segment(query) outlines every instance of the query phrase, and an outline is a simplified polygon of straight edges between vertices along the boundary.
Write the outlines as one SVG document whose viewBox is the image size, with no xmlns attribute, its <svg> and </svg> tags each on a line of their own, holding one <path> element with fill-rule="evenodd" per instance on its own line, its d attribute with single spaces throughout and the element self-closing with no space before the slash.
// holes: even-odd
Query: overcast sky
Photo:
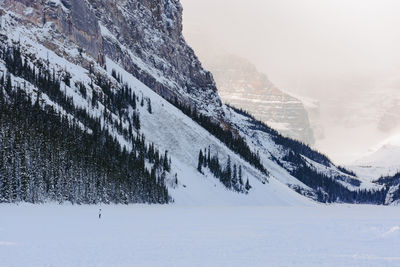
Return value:
<svg viewBox="0 0 400 267">
<path fill-rule="evenodd" d="M 400 72 L 400 1 L 396 0 L 181 0 L 184 10 L 184 33 L 186 38 L 204 62 L 213 53 L 233 53 L 249 59 L 280 88 L 286 91 L 315 98 L 326 108 L 332 99 L 344 99 L 348 96 L 349 101 L 341 101 L 342 105 L 349 106 L 361 93 L 364 100 L 371 91 L 379 91 L 381 87 L 390 87 L 393 93 L 398 91 Z M 368 146 L 378 141 L 376 136 L 361 146 Z M 329 142 L 335 145 L 333 136 Z"/>
</svg>

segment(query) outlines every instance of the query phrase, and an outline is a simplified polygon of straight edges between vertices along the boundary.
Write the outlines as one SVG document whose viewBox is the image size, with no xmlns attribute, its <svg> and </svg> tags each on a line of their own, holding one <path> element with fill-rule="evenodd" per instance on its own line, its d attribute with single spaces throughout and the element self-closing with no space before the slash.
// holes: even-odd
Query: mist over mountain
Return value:
<svg viewBox="0 0 400 267">
<path fill-rule="evenodd" d="M 369 148 L 398 132 L 399 122 L 395 110 L 398 105 L 399 88 L 400 58 L 398 47 L 400 43 L 400 35 L 396 28 L 400 21 L 395 11 L 400 10 L 399 2 L 394 0 L 374 1 L 321 1 L 315 0 L 297 1 L 293 0 L 275 1 L 268 0 L 232 1 L 227 6 L 223 0 L 203 1 L 184 0 L 184 34 L 203 62 L 211 62 L 214 55 L 234 54 L 248 59 L 280 89 L 299 97 L 306 97 L 317 100 L 320 105 L 320 121 L 310 118 L 313 125 L 316 121 L 319 127 L 325 134 L 317 137 L 316 147 L 330 156 L 335 162 L 342 163 L 352 162 L 367 152 Z"/>
<path fill-rule="evenodd" d="M 389 138 L 378 144 L 374 147 L 372 147 L 370 151 L 355 161 L 351 163 L 348 167 L 355 171 L 359 175 L 368 178 L 372 180 L 377 180 L 381 177 L 392 176 L 400 172 L 400 135 L 394 135 Z"/>
<path fill-rule="evenodd" d="M 258 72 L 254 65 L 242 58 L 232 55 L 215 56 L 211 62 L 206 62 L 206 67 L 212 72 L 217 84 L 219 94 L 222 100 L 226 103 L 250 112 L 253 116 L 280 132 L 281 134 L 303 142 L 310 145 L 315 143 L 314 134 L 310 124 L 308 114 L 302 102 L 294 97 L 280 90 L 269 80 L 267 76 Z"/>
<path fill-rule="evenodd" d="M 1 84 L 0 96 L 2 112 L 0 149 L 1 155 L 0 190 L 1 202 L 25 202 L 40 203 L 50 201 L 80 203 L 240 203 L 305 203 L 309 201 L 330 202 L 391 204 L 397 200 L 397 189 L 391 186 L 391 196 L 387 197 L 388 187 L 363 178 L 331 162 L 328 157 L 296 139 L 286 137 L 255 117 L 264 109 L 258 109 L 255 113 L 222 103 L 212 74 L 205 70 L 194 52 L 185 41 L 182 34 L 182 5 L 176 0 L 167 0 L 157 3 L 150 1 L 103 1 L 55 0 L 47 1 L 3 0 L 1 5 L 0 54 Z M 290 124 L 293 132 L 302 133 L 299 139 L 312 141 L 305 108 L 298 100 L 276 89 L 268 79 L 247 64 L 246 71 L 236 72 L 235 77 L 250 79 L 250 83 L 239 80 L 229 84 L 239 91 L 261 88 L 270 89 L 252 99 L 266 97 L 279 104 L 268 116 L 276 116 L 274 124 Z"/>
<path fill-rule="evenodd" d="M 244 60 L 236 57 L 219 58 L 231 49 L 227 44 L 212 45 L 217 39 L 205 38 L 201 49 L 184 38 L 183 6 L 176 0 L 0 0 L 0 265 L 9 266 L 196 266 L 332 266 L 397 265 L 400 234 L 398 206 L 400 202 L 400 173 L 395 171 L 399 155 L 399 139 L 396 133 L 398 103 L 389 83 L 386 94 L 375 94 L 369 79 L 357 84 L 366 90 L 341 95 L 322 90 L 310 95 L 288 92 L 275 74 L 258 65 L 264 58 Z M 212 32 L 224 24 L 235 39 L 233 43 L 246 49 L 269 50 L 261 37 L 245 35 L 259 29 L 274 29 L 286 40 L 285 45 L 298 44 L 298 49 L 285 56 L 277 53 L 281 63 L 270 61 L 278 69 L 287 64 L 288 74 L 304 63 L 291 56 L 304 52 L 307 37 L 301 29 L 306 25 L 296 19 L 302 5 L 311 3 L 315 0 L 295 1 L 290 6 L 288 0 L 275 1 L 274 5 L 294 15 L 285 18 L 299 27 L 286 32 L 285 24 L 273 25 L 280 17 L 273 8 L 264 14 L 264 2 L 215 0 L 197 14 L 211 23 Z M 372 141 L 373 135 L 392 136 L 353 165 L 341 166 L 310 143 L 322 147 L 321 142 L 335 140 L 338 152 L 345 145 L 351 150 Z M 330 83 L 326 76 L 336 77 L 337 59 L 346 59 L 347 53 L 335 53 L 325 59 L 318 50 L 313 58 L 304 55 L 310 66 L 327 59 L 333 60 L 331 68 L 314 65 L 314 81 Z M 260 9 L 248 15 L 271 17 L 271 26 L 241 27 L 247 16 L 229 17 L 232 8 L 244 16 L 246 9 L 236 9 L 238 4 Z M 333 48 L 322 36 L 317 43 L 309 43 L 311 50 Z M 307 28 L 321 26 L 310 18 Z M 352 67 L 342 66 L 348 76 Z M 273 44 L 277 37 L 266 34 Z M 324 12 L 305 13 L 306 17 Z M 324 28 L 325 17 L 318 19 Z M 214 14 L 220 15 L 218 20 L 211 20 Z M 307 67 L 299 75 L 305 75 Z M 338 1 L 327 4 L 335 6 Z"/>
</svg>

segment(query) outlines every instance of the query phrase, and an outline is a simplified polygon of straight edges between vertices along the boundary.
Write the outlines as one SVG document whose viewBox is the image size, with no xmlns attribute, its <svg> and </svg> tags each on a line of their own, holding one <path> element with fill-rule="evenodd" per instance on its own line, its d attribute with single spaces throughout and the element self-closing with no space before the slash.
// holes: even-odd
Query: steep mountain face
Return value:
<svg viewBox="0 0 400 267">
<path fill-rule="evenodd" d="M 133 1 L 121 0 L 115 1 L 97 0 L 93 1 L 77 0 L 36 0 L 32 1 L 20 0 L 3 0 L 2 6 L 18 14 L 23 22 L 28 22 L 43 31 L 42 36 L 38 35 L 39 41 L 52 50 L 62 55 L 63 51 L 57 51 L 60 43 L 64 43 L 68 40 L 72 41 L 85 51 L 100 64 L 104 66 L 104 58 L 108 57 L 122 66 L 150 88 L 165 98 L 172 100 L 176 97 L 188 105 L 201 107 L 204 112 L 222 115 L 221 102 L 215 93 L 216 87 L 210 73 L 202 69 L 201 64 L 190 47 L 186 43 L 182 35 L 182 8 L 178 0 L 151 1 L 147 0 Z"/>
<path fill-rule="evenodd" d="M 239 57 L 231 55 L 215 57 L 214 61 L 209 63 L 209 67 L 214 75 L 218 88 L 219 94 L 224 102 L 239 108 L 246 110 L 252 114 L 257 118 L 278 131 L 285 136 L 290 137 L 311 145 L 315 142 L 313 131 L 311 127 L 307 112 L 302 102 L 294 97 L 283 92 L 271 83 L 267 76 L 258 72 L 254 65 L 248 61 Z"/>
<path fill-rule="evenodd" d="M 0 85 L 0 106 L 5 115 L 0 126 L 0 202 L 28 201 L 33 202 L 51 201 L 81 203 L 129 203 L 133 202 L 166 203 L 173 201 L 178 203 L 271 204 L 310 204 L 308 200 L 292 191 L 254 166 L 228 147 L 246 148 L 239 138 L 234 139 L 231 132 L 224 130 L 190 107 L 183 96 L 175 104 L 188 112 L 188 116 L 138 79 L 143 77 L 126 71 L 121 63 L 114 62 L 109 56 L 100 57 L 92 55 L 77 41 L 54 30 L 54 22 L 47 22 L 40 27 L 24 17 L 32 15 L 32 7 L 16 9 L 15 5 L 10 5 L 5 9 L 0 9 L 1 18 L 0 39 L 0 70 L 2 74 Z M 200 173 L 198 169 L 199 150 L 206 150 L 210 156 L 204 163 Z M 203 113 L 212 113 L 215 121 L 220 120 L 219 113 L 212 110 L 214 102 L 210 101 L 210 109 L 201 110 L 202 105 L 196 106 L 197 110 Z M 30 127 L 37 129 L 29 135 L 19 135 Z M 53 7 L 58 7 L 62 2 L 45 2 Z M 255 157 L 248 148 L 247 158 Z M 103 31 L 102 36 L 109 37 L 109 33 Z M 154 73 L 154 78 L 161 78 Z"/>
<path fill-rule="evenodd" d="M 77 201 L 86 203 L 109 202 L 124 203 L 139 202 L 166 203 L 172 201 L 179 203 L 290 204 L 310 204 L 309 198 L 323 202 L 373 203 L 383 204 L 387 192 L 383 186 L 359 178 L 349 171 L 334 166 L 327 157 L 294 140 L 285 137 L 243 111 L 221 104 L 211 73 L 202 69 L 201 64 L 182 37 L 181 7 L 178 1 L 107 1 L 49 0 L 43 1 L 1 0 L 0 59 L 0 89 L 1 105 L 7 115 L 1 125 L 0 158 L 4 164 L 0 164 L 0 201 Z M 50 166 L 52 171 L 44 171 L 40 161 L 45 155 L 35 155 L 36 149 L 25 149 L 30 146 L 45 145 L 46 157 L 45 166 Z M 66 143 L 60 143 L 58 135 L 47 135 L 49 131 L 58 125 L 68 129 L 64 131 Z M 20 129 L 35 128 L 35 134 L 19 136 Z M 58 121 L 50 128 L 43 122 Z M 10 158 L 10 146 L 17 152 Z M 13 110 L 20 115 L 12 118 Z M 81 149 L 78 140 L 86 145 Z"/>
<path fill-rule="evenodd" d="M 322 114 L 321 109 L 321 103 L 317 100 L 312 98 L 301 96 L 293 96 L 296 98 L 300 100 L 304 106 L 305 110 L 306 109 L 312 131 L 315 141 L 314 147 L 316 145 L 317 141 L 322 139 L 325 137 Z"/>
</svg>

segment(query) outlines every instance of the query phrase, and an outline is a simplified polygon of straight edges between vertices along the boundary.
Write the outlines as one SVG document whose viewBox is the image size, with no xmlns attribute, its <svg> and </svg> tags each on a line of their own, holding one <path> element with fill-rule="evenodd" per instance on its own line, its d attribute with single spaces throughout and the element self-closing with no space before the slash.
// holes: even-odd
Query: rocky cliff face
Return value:
<svg viewBox="0 0 400 267">
<path fill-rule="evenodd" d="M 313 144 L 315 140 L 306 109 L 301 101 L 281 91 L 268 80 L 267 76 L 260 73 L 256 70 L 255 66 L 246 60 L 231 55 L 229 56 L 222 56 L 215 59 L 209 66 L 214 75 L 219 91 L 220 96 L 224 102 L 245 110 L 249 112 L 257 118 L 279 131 L 284 135 L 304 142 L 308 144 Z"/>
<path fill-rule="evenodd" d="M 38 34 L 38 38 L 48 47 L 53 48 L 57 46 L 55 42 L 63 40 L 67 41 L 71 41 L 75 43 L 93 57 L 96 58 L 102 53 L 102 39 L 99 25 L 94 14 L 88 5 L 84 1 L 76 0 L 62 0 L 61 2 L 57 0 L 51 1 L 33 0 L 3 0 L 2 7 L 12 11 L 19 15 L 20 19 L 26 22 L 30 22 L 31 26 L 47 30 L 48 35 L 42 35 Z"/>
<path fill-rule="evenodd" d="M 189 105 L 196 106 L 200 111 L 221 117 L 223 114 L 221 102 L 216 92 L 216 87 L 211 74 L 203 69 L 193 51 L 186 43 L 182 35 L 182 8 L 178 0 L 160 0 L 156 1 L 146 0 L 52 0 L 0 0 L 1 6 L 17 14 L 21 20 L 39 29 L 37 36 L 40 42 L 49 48 L 61 54 L 64 52 L 56 50 L 61 44 L 72 42 L 82 48 L 82 50 L 102 64 L 107 57 L 121 64 L 124 68 L 157 93 L 170 100 L 176 99 Z"/>
<path fill-rule="evenodd" d="M 182 193 L 192 199 L 192 194 L 208 198 L 215 187 L 214 181 L 204 187 L 198 181 L 209 183 L 197 169 L 199 151 L 211 145 L 216 153 L 228 162 L 228 158 L 242 164 L 250 180 L 267 191 L 255 190 L 256 195 L 270 200 L 278 183 L 283 183 L 304 195 L 320 201 L 360 201 L 348 190 L 358 190 L 361 183 L 357 178 L 338 169 L 323 155 L 298 142 L 284 138 L 275 131 L 243 113 L 222 105 L 211 74 L 203 69 L 193 51 L 182 38 L 181 5 L 175 0 L 152 1 L 60 0 L 0 0 L 0 72 L 5 73 L 7 98 L 14 91 L 26 96 L 50 113 L 55 110 L 90 134 L 97 129 L 108 129 L 121 146 L 129 148 L 134 137 L 145 135 L 148 141 L 169 152 L 177 168 L 177 175 L 186 180 L 181 190 L 194 189 Z M 284 103 L 289 110 L 276 109 L 276 114 L 284 116 L 277 121 L 291 120 L 305 110 L 300 108 L 299 101 L 280 92 L 269 83 L 265 76 L 258 74 L 255 68 L 238 72 L 233 77 L 240 81 L 238 90 L 247 89 L 254 93 L 253 100 L 260 100 L 263 104 Z M 197 112 L 190 112 L 184 108 L 178 109 L 164 99 L 177 100 L 196 107 Z M 41 81 L 58 81 L 45 87 Z M 262 98 L 264 92 L 272 97 L 268 100 Z M 135 92 L 135 98 L 130 98 L 128 91 Z M 198 116 L 198 112 L 208 115 L 210 120 L 204 116 Z M 140 99 L 140 105 L 135 104 Z"/>
</svg>

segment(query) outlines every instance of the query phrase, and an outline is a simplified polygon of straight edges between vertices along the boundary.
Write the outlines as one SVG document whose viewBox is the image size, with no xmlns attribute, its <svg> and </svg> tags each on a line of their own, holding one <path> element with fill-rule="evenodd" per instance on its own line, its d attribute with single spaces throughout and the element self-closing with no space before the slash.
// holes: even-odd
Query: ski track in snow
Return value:
<svg viewBox="0 0 400 267">
<path fill-rule="evenodd" d="M 400 266 L 400 233 L 399 229 L 400 219 L 399 207 L 334 205 L 330 206 L 320 205 L 312 207 L 250 206 L 233 207 L 219 206 L 200 207 L 175 205 L 169 206 L 124 205 L 80 206 L 48 204 L 42 205 L 0 205 L 0 229 L 0 266 L 162 266 L 384 266 Z M 102 208 L 102 219 L 98 220 L 97 211 Z"/>
</svg>

